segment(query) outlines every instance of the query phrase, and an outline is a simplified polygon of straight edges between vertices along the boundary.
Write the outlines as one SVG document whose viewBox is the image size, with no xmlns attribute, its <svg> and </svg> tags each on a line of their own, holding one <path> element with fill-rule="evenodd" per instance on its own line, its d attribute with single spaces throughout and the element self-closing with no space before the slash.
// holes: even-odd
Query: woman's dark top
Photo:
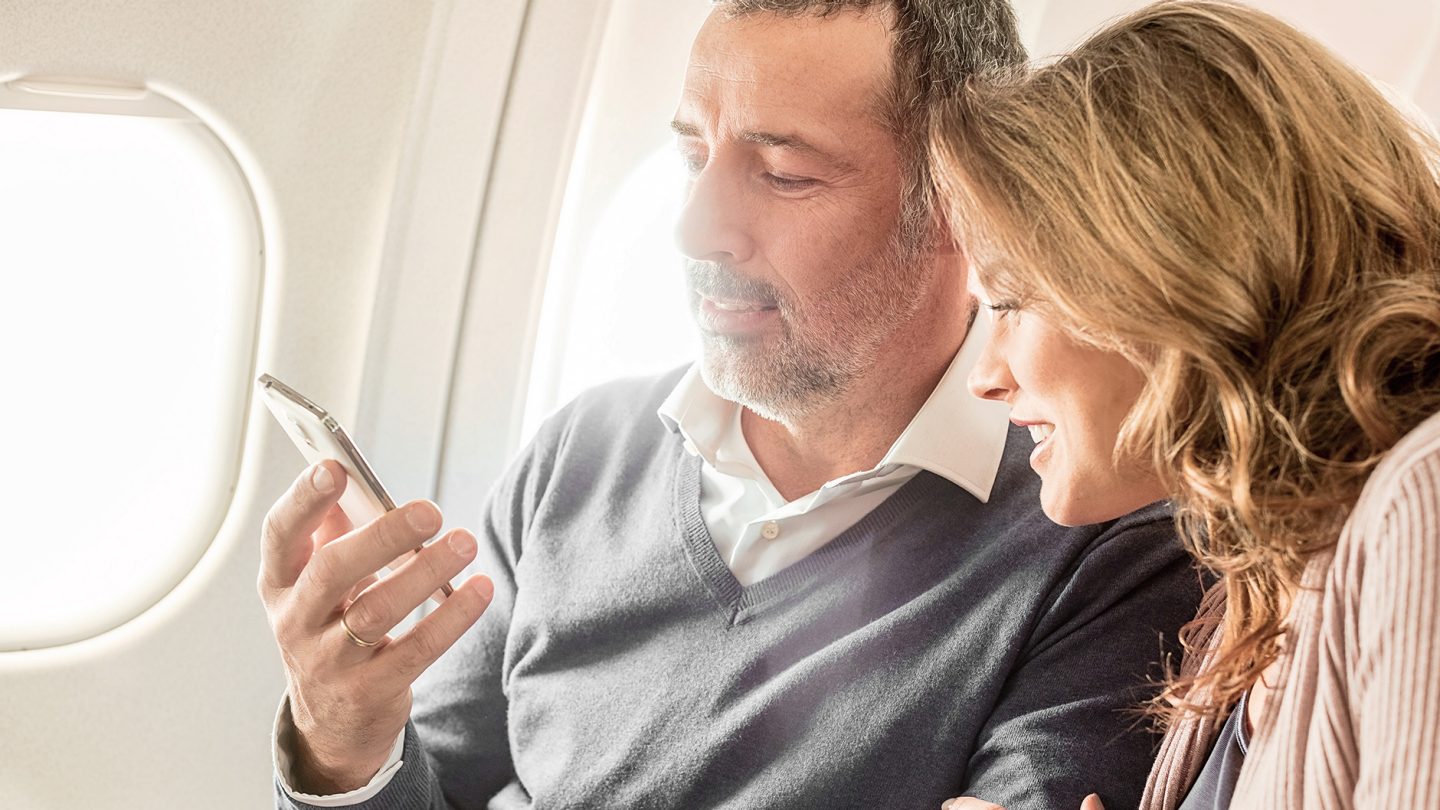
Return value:
<svg viewBox="0 0 1440 810">
<path fill-rule="evenodd" d="M 1178 810 L 1226 810 L 1229 806 L 1248 748 L 1244 721 L 1248 691 L 1242 697 L 1222 728 L 1203 768 Z"/>
</svg>

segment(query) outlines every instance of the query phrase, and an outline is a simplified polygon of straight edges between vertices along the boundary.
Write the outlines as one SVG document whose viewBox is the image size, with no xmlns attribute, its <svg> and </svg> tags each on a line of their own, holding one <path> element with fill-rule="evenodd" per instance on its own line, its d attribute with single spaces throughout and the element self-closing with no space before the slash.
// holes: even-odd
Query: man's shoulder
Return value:
<svg viewBox="0 0 1440 810">
<path fill-rule="evenodd" d="M 688 364 L 661 373 L 619 378 L 598 385 L 581 392 L 568 406 L 571 419 L 606 420 L 622 423 L 661 423 L 657 411 L 678 384 L 688 369 Z"/>
<path fill-rule="evenodd" d="M 662 373 L 616 379 L 585 390 L 549 418 L 537 433 L 537 442 L 542 445 L 560 445 L 574 442 L 634 445 L 635 442 L 660 441 L 669 433 L 657 412 L 684 375 L 689 366 L 683 366 Z"/>
</svg>

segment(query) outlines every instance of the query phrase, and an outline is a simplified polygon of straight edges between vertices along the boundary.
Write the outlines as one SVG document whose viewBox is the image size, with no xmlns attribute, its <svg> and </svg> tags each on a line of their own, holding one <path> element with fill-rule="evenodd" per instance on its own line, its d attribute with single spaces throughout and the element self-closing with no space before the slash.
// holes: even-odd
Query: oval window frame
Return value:
<svg viewBox="0 0 1440 810">
<path fill-rule="evenodd" d="M 226 386 L 216 397 L 230 403 L 211 422 L 219 430 L 229 426 L 229 435 L 215 441 L 223 455 L 213 456 L 215 496 L 193 512 L 183 531 L 194 541 L 178 543 L 171 550 L 178 552 L 156 566 L 141 584 L 104 602 L 107 610 L 89 615 L 76 615 L 26 633 L 0 627 L 0 654 L 56 648 L 91 640 L 125 625 L 160 605 L 193 571 L 211 549 L 234 505 L 239 479 L 251 403 L 250 381 L 256 368 L 261 310 L 267 269 L 266 234 L 254 182 L 217 130 L 194 110 L 152 86 L 85 77 L 25 76 L 0 78 L 0 109 L 57 113 L 82 113 L 166 119 L 187 126 L 196 138 L 196 146 L 213 157 L 219 187 L 226 185 L 234 202 L 236 242 L 245 252 L 236 256 L 236 268 L 245 275 L 235 278 L 234 288 L 240 292 L 234 304 L 234 324 L 238 329 L 227 342 L 232 373 L 221 374 Z M 177 396 L 177 407 L 183 407 L 183 382 L 137 381 L 137 397 L 145 387 L 156 397 Z"/>
</svg>

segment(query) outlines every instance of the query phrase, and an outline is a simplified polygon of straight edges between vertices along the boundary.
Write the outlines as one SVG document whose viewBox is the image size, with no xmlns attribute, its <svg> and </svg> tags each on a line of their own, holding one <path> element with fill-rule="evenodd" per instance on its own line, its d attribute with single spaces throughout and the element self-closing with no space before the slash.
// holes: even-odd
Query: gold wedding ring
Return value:
<svg viewBox="0 0 1440 810">
<path fill-rule="evenodd" d="M 366 641 L 357 636 L 349 626 L 346 620 L 346 614 L 342 612 L 340 619 L 340 623 L 344 631 L 350 642 L 359 647 L 364 648 L 370 648 L 379 644 L 380 640 L 372 641 Z"/>
</svg>

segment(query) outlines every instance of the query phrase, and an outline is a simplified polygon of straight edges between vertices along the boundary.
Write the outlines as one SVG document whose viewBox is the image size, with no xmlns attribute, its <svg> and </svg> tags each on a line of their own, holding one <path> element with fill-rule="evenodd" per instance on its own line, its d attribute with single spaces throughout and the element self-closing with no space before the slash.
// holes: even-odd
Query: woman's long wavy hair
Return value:
<svg viewBox="0 0 1440 810">
<path fill-rule="evenodd" d="M 1234 4 L 1196 1 L 1157 3 L 1108 27 L 1062 58 L 1030 73 L 982 78 L 936 109 L 930 144 L 942 210 L 987 290 L 1038 307 L 1081 339 L 1121 351 L 1146 375 L 1147 385 L 1121 429 L 1116 457 L 1149 461 L 1173 494 L 1181 536 L 1201 563 L 1220 575 L 1229 595 L 1223 630 L 1210 667 L 1193 677 L 1172 677 L 1156 708 L 1166 722 L 1192 710 L 1218 718 L 1281 652 L 1284 607 L 1311 556 L 1331 547 L 1379 457 L 1440 406 L 1440 189 L 1436 175 L 1436 145 L 1427 131 L 1400 114 L 1368 80 L 1312 40 L 1271 16 Z"/>
</svg>

